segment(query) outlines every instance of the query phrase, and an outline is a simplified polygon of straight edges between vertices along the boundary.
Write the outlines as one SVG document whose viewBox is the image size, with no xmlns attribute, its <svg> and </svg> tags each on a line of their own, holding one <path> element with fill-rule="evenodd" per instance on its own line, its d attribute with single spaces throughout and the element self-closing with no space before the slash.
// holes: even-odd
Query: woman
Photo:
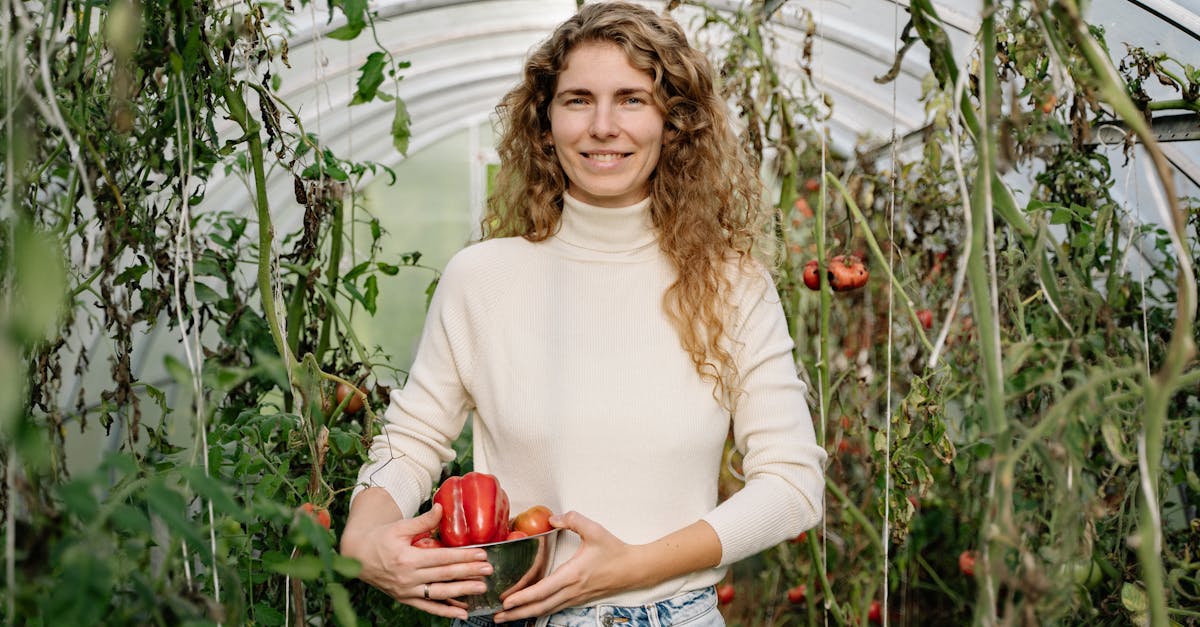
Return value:
<svg viewBox="0 0 1200 627">
<path fill-rule="evenodd" d="M 562 513 L 551 522 L 562 529 L 552 571 L 544 580 L 508 597 L 495 622 L 545 617 L 540 624 L 566 625 L 613 616 L 646 625 L 652 612 L 660 624 L 723 625 L 712 590 L 730 564 L 813 527 L 822 513 L 824 450 L 815 443 L 811 419 L 791 354 L 793 346 L 771 276 L 751 255 L 770 239 L 758 179 L 731 132 L 707 62 L 673 20 L 634 5 L 616 2 L 585 5 L 529 57 L 522 82 L 499 104 L 501 172 L 483 224 L 484 240 L 463 250 L 450 261 L 434 297 L 407 386 L 392 395 L 383 433 L 375 439 L 343 536 L 343 552 L 364 561 L 361 577 L 405 603 L 440 616 L 466 617 L 445 600 L 483 590 L 471 577 L 489 572 L 480 549 L 412 549 L 409 538 L 436 525 L 440 509 L 407 520 L 429 495 L 443 463 L 454 457 L 450 444 L 474 411 L 474 466 L 499 478 L 517 512 L 538 503 Z M 723 448 L 731 424 L 747 480 L 744 488 L 718 506 L 717 484 Z"/>
</svg>

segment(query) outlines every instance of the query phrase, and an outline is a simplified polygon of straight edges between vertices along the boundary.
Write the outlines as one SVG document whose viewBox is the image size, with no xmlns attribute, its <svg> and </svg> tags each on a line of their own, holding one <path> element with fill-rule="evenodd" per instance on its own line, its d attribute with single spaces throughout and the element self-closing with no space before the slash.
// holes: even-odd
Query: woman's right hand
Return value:
<svg viewBox="0 0 1200 627">
<path fill-rule="evenodd" d="M 358 577 L 403 603 L 431 614 L 452 618 L 467 618 L 466 610 L 451 603 L 453 598 L 486 592 L 486 585 L 481 578 L 492 573 L 492 566 L 486 562 L 486 553 L 480 548 L 420 548 L 410 545 L 416 535 L 436 529 L 441 516 L 441 507 L 435 504 L 429 512 L 411 519 L 395 518 L 390 511 L 379 512 L 389 506 L 395 508 L 390 496 L 382 491 L 366 490 L 356 498 L 341 538 L 340 550 L 343 555 L 361 561 L 362 569 Z"/>
</svg>

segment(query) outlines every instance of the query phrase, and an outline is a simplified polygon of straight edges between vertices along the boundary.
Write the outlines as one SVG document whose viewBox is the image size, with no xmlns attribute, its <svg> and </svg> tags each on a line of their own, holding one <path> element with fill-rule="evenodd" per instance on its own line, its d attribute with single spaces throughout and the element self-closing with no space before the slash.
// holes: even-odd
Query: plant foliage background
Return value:
<svg viewBox="0 0 1200 627">
<path fill-rule="evenodd" d="M 774 60 L 777 1 L 749 3 L 742 12 L 710 11 L 700 29 L 720 34 L 711 55 L 777 196 L 780 285 L 812 396 L 819 437 L 830 451 L 826 521 L 814 531 L 735 566 L 729 577 L 739 594 L 723 611 L 734 625 L 866 624 L 873 600 L 895 624 L 1199 624 L 1200 374 L 1194 355 L 1200 200 L 1177 195 L 1146 122 L 1153 113 L 1199 111 L 1200 71 L 1186 61 L 1131 48 L 1113 68 L 1103 32 L 1084 24 L 1074 1 L 988 3 L 968 68 L 959 68 L 932 4 L 914 0 L 903 37 L 932 51 L 923 100 L 931 123 L 919 152 L 832 154 L 822 146 L 821 123 L 835 105 L 806 78 L 784 82 Z M 4 2 L 2 224 L 0 232 L 0 432 L 3 436 L 4 618 L 19 624 L 440 624 L 355 581 L 356 564 L 333 550 L 358 465 L 388 391 L 378 380 L 392 357 L 365 347 L 350 329 L 354 316 L 375 315 L 381 277 L 421 267 L 421 254 L 384 250 L 380 223 L 359 202 L 362 182 L 391 173 L 384 165 L 344 160 L 304 127 L 280 93 L 289 17 L 308 2 L 251 2 L 222 6 L 184 0 Z M 1118 122 L 1136 142 L 1163 175 L 1168 224 L 1149 226 L 1113 195 L 1113 165 L 1086 130 Z M 407 112 L 391 89 L 408 66 L 381 46 L 359 67 L 353 104 L 384 102 L 393 109 L 393 141 L 402 155 L 409 140 Z M 799 277 L 807 261 L 850 252 L 866 258 L 873 274 L 867 289 L 846 293 L 808 290 Z M 328 37 L 371 39 L 374 17 L 363 0 L 330 0 L 327 7 L 347 21 Z M 204 183 L 217 173 L 241 177 L 255 205 L 207 209 Z M 69 430 L 103 435 L 109 446 L 94 469 L 73 471 L 64 436 Z M 164 329 L 180 346 L 161 359 L 167 379 L 147 380 L 145 346 Z M 264 184 L 271 167 L 292 173 L 295 202 L 270 204 Z M 339 383 L 363 387 L 368 407 L 354 413 L 332 393 Z M 1153 101 L 1142 88 L 1150 80 L 1172 87 L 1179 98 Z M 329 531 L 300 508 L 306 503 L 333 514 Z M 957 557 L 966 550 L 978 556 L 973 577 L 961 573 Z M 469 432 L 460 443 L 455 474 L 469 467 Z M 737 457 L 731 454 L 725 491 L 737 490 Z M 1034 182 L 1020 199 L 1010 189 L 1014 175 Z M 792 603 L 784 592 L 804 583 L 806 600 Z"/>
</svg>

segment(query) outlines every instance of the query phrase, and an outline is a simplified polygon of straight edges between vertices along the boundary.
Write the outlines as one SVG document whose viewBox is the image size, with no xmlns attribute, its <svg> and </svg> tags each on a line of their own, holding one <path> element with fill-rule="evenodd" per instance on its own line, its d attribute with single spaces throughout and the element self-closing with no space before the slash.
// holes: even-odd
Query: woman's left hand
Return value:
<svg viewBox="0 0 1200 627">
<path fill-rule="evenodd" d="M 539 582 L 504 599 L 504 611 L 492 617 L 498 622 L 548 615 L 565 608 L 582 605 L 591 600 L 635 587 L 629 576 L 640 571 L 630 567 L 631 560 L 637 557 L 638 547 L 622 541 L 598 523 L 574 511 L 549 519 L 553 526 L 575 532 L 581 539 L 580 547 L 572 557 Z"/>
</svg>

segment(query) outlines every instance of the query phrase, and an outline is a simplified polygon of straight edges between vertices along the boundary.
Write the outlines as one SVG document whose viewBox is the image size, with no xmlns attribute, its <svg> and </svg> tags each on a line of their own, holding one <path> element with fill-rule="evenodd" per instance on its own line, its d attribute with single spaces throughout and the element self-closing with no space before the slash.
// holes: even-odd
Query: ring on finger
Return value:
<svg viewBox="0 0 1200 627">
<path fill-rule="evenodd" d="M 424 585 L 423 595 L 425 600 L 430 600 L 430 583 L 426 582 Z"/>
</svg>

